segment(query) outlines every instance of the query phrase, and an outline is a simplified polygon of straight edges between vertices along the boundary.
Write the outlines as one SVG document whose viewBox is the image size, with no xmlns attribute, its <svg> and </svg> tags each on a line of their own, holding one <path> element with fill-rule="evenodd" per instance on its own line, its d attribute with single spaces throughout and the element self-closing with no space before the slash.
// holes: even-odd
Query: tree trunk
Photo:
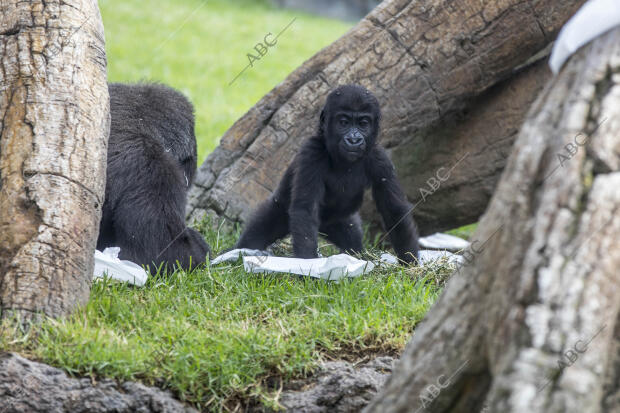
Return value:
<svg viewBox="0 0 620 413">
<path fill-rule="evenodd" d="M 18 314 L 22 319 L 31 319 L 41 312 L 52 317 L 66 314 L 88 299 L 93 267 L 93 254 L 98 230 L 105 185 L 105 172 L 109 126 L 109 100 L 106 79 L 106 63 L 102 22 L 96 0 L 61 0 L 31 1 L 5 0 L 0 3 L 0 309 L 3 318 Z"/>
<path fill-rule="evenodd" d="M 562 412 L 620 412 L 620 248 L 617 243 L 620 230 L 620 135 L 620 28 L 597 39 L 576 54 L 558 77 L 551 82 L 531 109 L 488 209 L 481 221 L 466 265 L 453 275 L 440 298 L 415 332 L 387 386 L 368 408 L 366 412 Z"/>
<path fill-rule="evenodd" d="M 226 132 L 220 144 L 200 168 L 189 198 L 188 213 L 190 218 L 199 219 L 204 213 L 214 213 L 235 221 L 244 221 L 255 206 L 272 192 L 303 139 L 315 133 L 318 126 L 318 114 L 329 91 L 339 84 L 357 82 L 372 90 L 381 102 L 383 114 L 381 141 L 395 159 L 410 199 L 415 204 L 420 198 L 420 185 L 436 174 L 437 165 L 456 165 L 464 147 L 472 153 L 453 170 L 451 185 L 442 185 L 414 212 L 422 233 L 475 221 L 484 210 L 511 143 L 511 138 L 524 116 L 522 103 L 532 101 L 545 75 L 543 69 L 528 69 L 532 77 L 526 74 L 495 91 L 488 91 L 491 87 L 512 76 L 516 67 L 522 66 L 551 41 L 561 26 L 584 0 L 530 1 L 508 0 L 501 2 L 430 0 L 386 0 L 347 34 L 314 56 L 262 99 Z M 484 131 L 481 135 L 457 132 L 455 125 L 463 117 Z M 496 112 L 492 104 L 496 93 L 507 99 Z M 483 127 L 490 116 L 503 119 Z M 519 100 L 513 107 L 509 99 L 517 95 Z M 517 90 L 517 85 L 527 84 L 525 91 Z M 496 150 L 484 151 L 490 142 Z"/>
</svg>

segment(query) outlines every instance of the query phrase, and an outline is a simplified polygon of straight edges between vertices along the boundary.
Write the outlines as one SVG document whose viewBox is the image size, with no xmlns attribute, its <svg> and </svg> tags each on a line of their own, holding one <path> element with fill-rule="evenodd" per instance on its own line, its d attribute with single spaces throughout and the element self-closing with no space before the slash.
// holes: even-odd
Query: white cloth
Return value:
<svg viewBox="0 0 620 413">
<path fill-rule="evenodd" d="M 435 262 L 439 260 L 446 259 L 449 264 L 455 264 L 463 261 L 463 257 L 460 255 L 452 253 L 448 251 L 426 250 L 419 250 L 419 259 L 420 265 L 427 265 Z"/>
<path fill-rule="evenodd" d="M 436 233 L 426 237 L 421 237 L 419 240 L 419 245 L 424 248 L 428 249 L 445 250 L 454 252 L 464 250 L 469 246 L 469 242 L 461 238 L 447 234 L 441 233 Z"/>
<path fill-rule="evenodd" d="M 337 280 L 347 277 L 352 278 L 371 272 L 377 265 L 398 265 L 398 259 L 391 254 L 383 253 L 378 261 L 374 262 L 358 259 L 347 254 L 340 254 L 325 258 L 304 259 L 272 256 L 265 251 L 246 249 L 235 249 L 222 254 L 210 262 L 214 265 L 226 262 L 235 262 L 242 256 L 245 271 L 252 273 L 288 273 L 329 280 Z M 419 254 L 420 265 L 426 265 L 446 258 L 448 263 L 455 264 L 463 260 L 462 256 L 447 251 L 421 250 Z"/>
<path fill-rule="evenodd" d="M 456 264 L 463 261 L 463 257 L 457 254 L 452 253 L 448 251 L 428 250 L 420 250 L 418 260 L 419 258 L 419 264 L 422 266 L 437 262 L 438 260 L 446 259 L 448 264 Z M 387 253 L 383 253 L 380 258 L 379 263 L 375 264 L 381 264 L 398 265 L 398 258 L 391 254 Z"/>
<path fill-rule="evenodd" d="M 266 256 L 247 256 L 243 257 L 244 268 L 246 272 L 261 273 L 267 273 L 276 272 L 296 274 L 300 275 L 329 280 L 338 280 L 345 277 L 355 277 L 369 272 L 373 270 L 375 266 L 372 262 L 358 259 L 346 254 L 339 254 L 324 258 L 306 259 Z"/>
<path fill-rule="evenodd" d="M 216 265 L 225 262 L 235 262 L 241 256 L 261 256 L 266 257 L 272 255 L 272 254 L 266 251 L 257 250 L 253 249 L 241 248 L 243 249 L 234 249 L 224 253 L 210 261 L 212 265 Z"/>
<path fill-rule="evenodd" d="M 103 252 L 96 250 L 95 255 L 94 280 L 106 276 L 112 279 L 125 282 L 139 286 L 144 286 L 148 278 L 146 271 L 140 266 L 132 262 L 118 259 L 118 255 L 121 249 L 117 247 L 106 248 Z"/>
<path fill-rule="evenodd" d="M 556 74 L 560 71 L 567 59 L 580 48 L 592 40 L 620 24 L 620 2 L 617 0 L 588 0 L 564 26 L 561 30 L 555 42 L 549 62 L 551 70 Z"/>
</svg>

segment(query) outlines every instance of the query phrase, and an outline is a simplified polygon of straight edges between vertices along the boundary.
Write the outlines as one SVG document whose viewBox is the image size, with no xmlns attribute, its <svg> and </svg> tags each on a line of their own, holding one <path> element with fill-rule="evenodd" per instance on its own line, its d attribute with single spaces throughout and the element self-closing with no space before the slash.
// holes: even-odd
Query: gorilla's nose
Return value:
<svg viewBox="0 0 620 413">
<path fill-rule="evenodd" d="M 355 136 L 349 136 L 345 137 L 345 143 L 349 146 L 357 147 L 358 146 L 362 145 L 362 144 L 364 141 L 363 137 L 357 136 L 353 135 Z"/>
</svg>

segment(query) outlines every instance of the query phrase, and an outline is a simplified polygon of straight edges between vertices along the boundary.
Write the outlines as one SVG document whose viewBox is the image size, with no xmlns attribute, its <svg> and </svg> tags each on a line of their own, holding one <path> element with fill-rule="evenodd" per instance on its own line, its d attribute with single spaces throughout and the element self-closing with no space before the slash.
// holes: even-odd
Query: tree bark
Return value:
<svg viewBox="0 0 620 413">
<path fill-rule="evenodd" d="M 30 1 L 6 0 L 0 3 L 0 315 L 4 318 L 15 315 L 28 320 L 41 313 L 54 317 L 66 314 L 88 299 L 93 267 L 93 255 L 103 201 L 109 124 L 109 100 L 106 79 L 106 62 L 102 21 L 96 0 L 61 0 Z"/>
<path fill-rule="evenodd" d="M 582 49 L 571 59 L 560 75 L 551 82 L 531 109 L 488 209 L 480 223 L 466 265 L 452 276 L 440 298 L 414 334 L 386 387 L 368 408 L 367 412 L 565 412 L 620 412 L 620 249 L 618 245 L 620 197 L 620 29 L 615 29 Z"/>
<path fill-rule="evenodd" d="M 505 124 L 496 121 L 482 135 L 457 132 L 454 126 L 471 106 L 475 106 L 472 122 L 488 123 L 489 112 L 500 117 L 506 110 L 494 112 L 483 96 L 487 92 L 489 102 L 494 99 L 490 88 L 513 75 L 516 67 L 522 66 L 552 40 L 561 26 L 584 1 L 580 0 L 537 1 L 525 2 L 514 0 L 494 2 L 431 0 L 416 1 L 386 0 L 343 37 L 314 56 L 262 99 L 226 132 L 220 144 L 199 169 L 195 185 L 190 192 L 188 216 L 197 220 L 206 213 L 214 213 L 234 221 L 244 221 L 255 206 L 272 192 L 303 139 L 315 133 L 318 126 L 318 114 L 329 91 L 339 84 L 357 82 L 372 90 L 381 102 L 383 114 L 381 141 L 391 153 L 404 180 L 410 200 L 415 204 L 420 197 L 420 185 L 436 173 L 436 165 L 456 165 L 460 148 L 472 149 L 471 158 L 464 159 L 453 172 L 462 175 L 450 185 L 443 185 L 414 212 L 422 233 L 475 221 L 484 210 L 511 143 L 511 139 L 524 115 L 524 109 L 510 106 L 510 100 L 502 105 L 512 111 Z M 532 102 L 545 72 L 540 68 L 523 93 L 510 88 L 525 81 L 516 80 L 503 88 L 506 99 L 518 94 L 521 102 Z M 485 153 L 484 149 L 490 141 L 496 151 Z M 485 154 L 482 168 L 478 168 L 481 152 Z"/>
</svg>

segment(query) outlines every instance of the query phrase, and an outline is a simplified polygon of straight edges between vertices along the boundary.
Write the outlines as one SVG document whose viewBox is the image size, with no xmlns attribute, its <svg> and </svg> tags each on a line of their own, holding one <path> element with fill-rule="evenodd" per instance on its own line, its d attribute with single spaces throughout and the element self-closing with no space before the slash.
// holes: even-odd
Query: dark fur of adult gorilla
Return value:
<svg viewBox="0 0 620 413">
<path fill-rule="evenodd" d="M 101 250 L 115 245 L 121 248 L 119 258 L 150 266 L 152 272 L 163 263 L 169 272 L 177 262 L 185 269 L 199 265 L 205 261 L 209 248 L 203 237 L 195 230 L 187 227 L 184 220 L 187 194 L 195 174 L 197 159 L 193 106 L 182 94 L 166 86 L 155 84 L 109 84 L 111 124 L 108 148 L 106 190 L 97 248 Z"/>
<path fill-rule="evenodd" d="M 419 247 L 416 227 L 411 215 L 411 209 L 396 177 L 395 168 L 382 147 L 376 143 L 380 120 L 380 110 L 378 101 L 369 91 L 358 85 L 340 86 L 329 95 L 320 116 L 319 134 L 306 140 L 285 173 L 277 189 L 257 210 L 251 218 L 237 244 L 238 248 L 264 249 L 274 242 L 290 233 L 292 237 L 294 254 L 298 258 L 317 258 L 318 232 L 325 234 L 328 240 L 344 251 L 361 252 L 363 233 L 359 213 L 365 189 L 371 187 L 373 196 L 392 244 L 400 260 L 409 263 L 417 261 Z"/>
</svg>

